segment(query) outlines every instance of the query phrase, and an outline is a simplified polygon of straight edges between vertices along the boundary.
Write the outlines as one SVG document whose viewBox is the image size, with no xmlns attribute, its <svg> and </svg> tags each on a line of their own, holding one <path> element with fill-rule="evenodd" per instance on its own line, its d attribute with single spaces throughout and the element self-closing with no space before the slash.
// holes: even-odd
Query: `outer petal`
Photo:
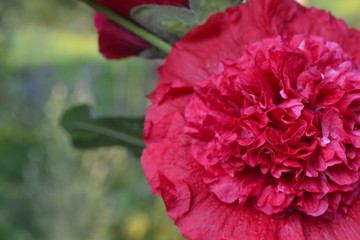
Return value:
<svg viewBox="0 0 360 240">
<path fill-rule="evenodd" d="M 355 240 L 360 239 L 360 199 L 358 199 L 352 206 L 347 215 L 342 215 L 334 216 L 331 220 L 320 218 L 316 218 L 308 216 L 303 216 L 302 223 L 305 235 L 307 240 L 316 240 L 320 239 L 325 240 Z"/>
<path fill-rule="evenodd" d="M 213 15 L 205 24 L 194 29 L 179 42 L 176 45 L 169 57 L 160 84 L 171 81 L 174 79 L 183 79 L 193 85 L 202 80 L 211 74 L 217 71 L 220 60 L 241 56 L 244 46 L 261 40 L 265 38 L 270 38 L 280 35 L 285 36 L 291 34 L 302 34 L 317 35 L 322 37 L 328 41 L 335 41 L 341 46 L 360 63 L 360 32 L 354 29 L 349 29 L 342 20 L 338 20 L 333 17 L 327 12 L 313 8 L 308 9 L 298 4 L 293 0 L 251 0 L 241 6 L 230 8 L 225 12 Z M 176 61 L 177 64 L 172 64 Z"/>
<path fill-rule="evenodd" d="M 221 204 L 214 196 L 210 195 L 204 191 L 200 192 L 196 191 L 193 187 L 193 196 L 192 207 L 190 211 L 174 222 L 179 226 L 179 228 L 183 235 L 189 239 L 194 240 L 223 240 L 242 239 L 253 240 L 266 239 L 273 240 L 278 239 L 276 234 L 277 228 L 277 221 L 272 217 L 262 213 L 260 214 L 251 208 L 245 206 L 240 208 L 235 205 L 229 205 Z M 299 236 L 293 236 L 297 239 L 301 239 Z M 202 189 L 197 186 L 197 190 Z"/>
</svg>

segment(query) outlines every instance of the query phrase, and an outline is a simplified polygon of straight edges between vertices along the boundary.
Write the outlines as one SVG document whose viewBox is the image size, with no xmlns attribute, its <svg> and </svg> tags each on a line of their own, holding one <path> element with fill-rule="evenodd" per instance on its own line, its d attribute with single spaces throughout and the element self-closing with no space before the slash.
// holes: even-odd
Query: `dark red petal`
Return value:
<svg viewBox="0 0 360 240">
<path fill-rule="evenodd" d="M 182 234 L 187 238 L 193 240 L 229 240 L 236 239 L 257 240 L 261 239 L 272 240 L 286 240 L 290 239 L 305 240 L 301 224 L 301 215 L 296 213 L 285 217 L 270 216 L 255 210 L 247 205 L 240 207 L 236 205 L 222 204 L 213 196 L 208 194 L 206 191 L 198 192 L 201 188 L 201 186 L 194 184 L 192 189 L 193 195 L 192 207 L 190 211 L 185 214 L 175 222 L 179 227 Z"/>
<path fill-rule="evenodd" d="M 287 216 L 279 219 L 278 225 L 278 229 L 277 233 L 278 237 L 279 240 L 293 239 L 300 240 L 306 240 L 302 226 L 300 214 L 296 213 L 294 213 Z"/>
<path fill-rule="evenodd" d="M 246 199 L 247 201 L 247 196 L 259 194 L 262 190 L 262 188 L 265 184 L 266 179 L 262 178 L 259 173 L 250 168 L 243 173 L 241 177 L 237 176 L 238 177 L 223 176 L 218 178 L 213 182 L 211 183 L 209 188 L 211 192 L 215 194 L 221 201 L 228 203 L 234 203 L 237 199 L 239 204 L 243 204 Z"/>
<path fill-rule="evenodd" d="M 210 191 L 214 193 L 220 200 L 226 203 L 233 203 L 241 197 L 241 191 L 242 189 L 238 186 L 242 184 L 241 183 L 239 179 L 234 177 L 226 176 L 217 179 L 216 182 L 210 184 Z"/>
<path fill-rule="evenodd" d="M 213 239 L 219 240 L 242 239 L 253 240 L 266 239 L 273 240 L 278 239 L 276 236 L 276 219 L 263 213 L 260 213 L 250 207 L 240 207 L 232 205 L 222 204 L 212 195 L 209 195 L 206 191 L 198 192 L 195 190 L 200 190 L 199 186 L 195 186 L 191 210 L 181 218 L 176 221 L 176 223 L 179 227 L 182 234 L 187 238 L 193 240 L 198 240 Z"/>
<path fill-rule="evenodd" d="M 336 111 L 332 109 L 331 109 L 327 111 L 326 112 L 323 117 L 322 122 L 321 124 L 323 137 L 327 139 L 330 138 L 340 141 L 342 141 L 347 139 L 347 135 L 345 131 L 344 132 L 343 120 L 341 119 L 341 115 Z"/>
<path fill-rule="evenodd" d="M 343 20 L 339 20 L 335 18 L 329 13 L 325 11 L 314 8 L 307 9 L 302 7 L 292 22 L 283 33 L 301 33 L 313 35 L 317 35 L 323 37 L 327 41 L 333 41 L 338 43 L 344 50 L 346 52 L 353 56 L 355 61 L 359 64 L 360 62 L 360 47 L 358 43 L 360 39 L 360 32 L 355 29 L 349 29 L 345 22 Z"/>
<path fill-rule="evenodd" d="M 324 194 L 324 195 L 328 193 L 330 189 L 329 184 L 324 174 L 319 174 L 319 176 L 315 178 L 304 177 L 297 185 L 297 189 L 302 190 L 313 193 L 320 193 Z"/>
<path fill-rule="evenodd" d="M 149 4 L 170 5 L 175 6 L 188 7 L 188 0 L 95 0 L 99 3 L 111 9 L 128 18 L 130 17 L 130 12 L 132 8 L 138 6 L 138 5 Z"/>
<path fill-rule="evenodd" d="M 329 167 L 325 172 L 331 180 L 340 185 L 349 185 L 355 183 L 358 179 L 358 173 L 350 169 L 345 165 L 337 165 L 335 166 Z"/>
<path fill-rule="evenodd" d="M 94 19 L 96 28 L 97 28 L 99 36 L 99 50 L 107 59 L 116 59 L 123 58 L 134 55 L 138 55 L 142 51 L 151 47 L 151 45 L 114 23 L 98 13 L 96 13 Z M 170 5 L 182 7 L 188 7 L 188 0 L 115 0 L 98 0 L 96 1 L 125 17 L 130 19 L 130 10 L 134 7 L 143 4 L 151 4 Z"/>
<path fill-rule="evenodd" d="M 304 193 L 303 196 L 301 203 L 302 207 L 301 209 L 309 215 L 314 216 L 319 216 L 326 212 L 327 209 L 329 205 L 329 203 L 326 196 L 320 199 L 315 198 L 312 194 L 306 193 Z"/>
<path fill-rule="evenodd" d="M 123 58 L 134 55 L 138 55 L 142 51 L 151 47 L 151 45 L 125 30 L 119 27 L 114 23 L 104 17 L 98 13 L 96 13 L 95 18 L 95 23 L 98 29 L 99 37 L 99 50 L 106 58 L 113 59 Z"/>
<path fill-rule="evenodd" d="M 170 218 L 175 219 L 180 217 L 184 214 L 188 212 L 191 206 L 192 196 L 189 187 L 186 183 L 182 182 L 176 182 L 176 185 L 167 179 L 163 174 L 159 174 L 159 179 L 161 187 L 161 195 L 163 199 L 166 206 L 166 210 Z"/>
</svg>

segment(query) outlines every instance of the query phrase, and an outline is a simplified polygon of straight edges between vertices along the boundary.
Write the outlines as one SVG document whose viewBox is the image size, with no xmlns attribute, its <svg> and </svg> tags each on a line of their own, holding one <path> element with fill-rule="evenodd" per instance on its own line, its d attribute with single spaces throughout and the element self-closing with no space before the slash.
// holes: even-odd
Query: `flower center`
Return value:
<svg viewBox="0 0 360 240">
<path fill-rule="evenodd" d="M 243 204 L 248 201 L 258 210 L 268 214 L 297 210 L 313 216 L 318 216 L 328 212 L 345 212 L 359 194 L 360 160 L 360 72 L 349 56 L 335 42 L 327 42 L 316 36 L 295 35 L 287 38 L 276 37 L 252 44 L 245 48 L 241 57 L 236 59 L 224 59 L 220 65 L 218 73 L 203 81 L 196 87 L 195 93 L 185 111 L 186 129 L 192 140 L 191 150 L 194 157 L 205 169 L 207 175 L 204 181 L 208 186 L 211 193 L 215 194 L 220 201 L 230 204 Z"/>
</svg>

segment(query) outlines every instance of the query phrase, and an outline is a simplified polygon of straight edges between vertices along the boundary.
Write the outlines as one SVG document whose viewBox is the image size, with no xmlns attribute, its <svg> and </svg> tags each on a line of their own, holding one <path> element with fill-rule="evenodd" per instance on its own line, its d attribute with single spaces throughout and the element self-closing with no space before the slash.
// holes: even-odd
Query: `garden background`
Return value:
<svg viewBox="0 0 360 240">
<path fill-rule="evenodd" d="M 95 150 L 80 151 L 73 148 L 65 131 L 61 128 L 59 121 L 64 111 L 71 106 L 85 103 L 94 106 L 99 115 L 142 116 L 149 103 L 144 97 L 154 88 L 157 80 L 156 69 L 162 63 L 158 61 L 147 61 L 137 58 L 130 58 L 124 61 L 107 61 L 97 51 L 97 36 L 92 24 L 92 10 L 74 0 L 0 0 L 0 240 L 134 240 L 141 239 L 172 240 L 183 239 L 166 215 L 161 199 L 151 195 L 139 161 L 121 147 L 102 148 Z M 358 0 L 308 0 L 306 4 L 312 5 L 332 11 L 335 16 L 345 19 L 350 26 L 360 28 L 360 4 Z"/>
</svg>

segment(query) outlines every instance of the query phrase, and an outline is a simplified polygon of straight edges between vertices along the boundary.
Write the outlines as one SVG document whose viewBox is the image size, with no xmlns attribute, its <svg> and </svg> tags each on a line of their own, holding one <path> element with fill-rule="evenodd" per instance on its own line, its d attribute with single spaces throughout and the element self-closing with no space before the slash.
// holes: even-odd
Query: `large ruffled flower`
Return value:
<svg viewBox="0 0 360 240">
<path fill-rule="evenodd" d="M 360 239 L 360 101 L 360 32 L 348 28 L 345 23 L 332 17 L 329 13 L 312 8 L 307 9 L 290 0 L 251 0 L 245 4 L 212 16 L 206 24 L 196 28 L 176 44 L 162 69 L 158 87 L 150 97 L 153 104 L 147 111 L 144 137 L 147 145 L 142 157 L 142 163 L 152 191 L 163 198 L 169 215 L 175 222 L 184 236 L 192 240 L 275 239 L 328 239 L 355 240 Z"/>
<path fill-rule="evenodd" d="M 99 13 L 95 13 L 95 25 L 98 31 L 99 37 L 99 50 L 107 59 L 118 59 L 128 57 L 133 55 L 137 55 L 144 50 L 151 48 L 151 45 L 109 20 Z M 96 1 L 121 15 L 131 20 L 130 13 L 131 9 L 137 6 L 145 4 L 150 4 L 169 5 L 183 7 L 188 7 L 188 0 L 96 0 Z"/>
</svg>

